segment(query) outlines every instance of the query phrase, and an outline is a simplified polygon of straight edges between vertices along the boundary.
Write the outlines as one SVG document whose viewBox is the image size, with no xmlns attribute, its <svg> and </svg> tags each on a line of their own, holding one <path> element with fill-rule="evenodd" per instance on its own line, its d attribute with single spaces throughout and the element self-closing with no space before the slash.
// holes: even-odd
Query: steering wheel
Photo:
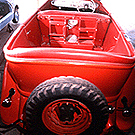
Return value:
<svg viewBox="0 0 135 135">
<path fill-rule="evenodd" d="M 81 9 L 87 10 L 88 9 L 92 10 L 92 12 L 94 12 L 96 8 L 96 5 L 94 1 L 92 0 L 88 1 L 80 1 L 78 4 L 78 8 L 77 6 L 78 11 Z"/>
</svg>

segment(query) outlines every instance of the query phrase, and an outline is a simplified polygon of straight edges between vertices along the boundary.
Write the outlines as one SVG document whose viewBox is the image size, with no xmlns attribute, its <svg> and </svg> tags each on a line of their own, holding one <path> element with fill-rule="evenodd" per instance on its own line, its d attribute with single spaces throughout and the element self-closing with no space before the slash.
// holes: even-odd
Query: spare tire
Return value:
<svg viewBox="0 0 135 135">
<path fill-rule="evenodd" d="M 57 78 L 53 78 L 42 83 L 35 88 L 28 99 L 26 103 L 26 114 L 27 128 L 31 135 L 32 134 L 47 134 L 51 135 L 56 134 L 67 134 L 65 135 L 71 134 L 75 135 L 80 134 L 84 135 L 89 134 L 96 135 L 101 134 L 107 123 L 109 114 L 108 111 L 108 105 L 106 100 L 102 92 L 93 84 L 87 81 L 80 78 L 70 77 L 59 77 Z"/>
</svg>

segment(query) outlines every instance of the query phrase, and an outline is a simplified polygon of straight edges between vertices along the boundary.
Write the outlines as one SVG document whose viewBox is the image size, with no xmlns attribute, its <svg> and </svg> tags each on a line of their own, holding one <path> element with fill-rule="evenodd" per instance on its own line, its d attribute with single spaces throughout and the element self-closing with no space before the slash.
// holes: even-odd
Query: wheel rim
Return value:
<svg viewBox="0 0 135 135">
<path fill-rule="evenodd" d="M 57 134 L 79 134 L 85 131 L 90 125 L 92 121 L 92 116 L 90 110 L 82 103 L 76 100 L 68 99 L 61 99 L 54 101 L 47 105 L 44 109 L 42 115 L 42 120 L 45 126 L 51 131 Z"/>
</svg>

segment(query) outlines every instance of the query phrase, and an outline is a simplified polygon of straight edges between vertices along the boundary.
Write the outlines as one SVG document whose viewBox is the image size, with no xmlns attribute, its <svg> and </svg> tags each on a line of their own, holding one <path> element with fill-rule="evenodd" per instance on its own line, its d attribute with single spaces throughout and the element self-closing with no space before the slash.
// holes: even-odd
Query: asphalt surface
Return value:
<svg viewBox="0 0 135 135">
<path fill-rule="evenodd" d="M 19 25 L 20 24 L 12 24 L 11 22 L 11 25 L 13 29 L 12 33 L 11 31 L 10 33 L 7 29 L 7 25 L 1 32 L 0 30 L 0 92 L 1 94 L 2 86 L 2 81 L 4 69 L 5 61 L 2 49 L 3 49 L 3 47 L 9 38 Z M 135 48 L 135 30 L 130 30 L 132 31 L 128 31 L 127 34 L 128 34 L 130 39 L 131 39 L 131 41 Z M 10 131 L 4 134 L 5 133 L 1 134 L 0 135 L 20 135 L 20 132 L 16 129 L 14 129 Z M 134 126 L 131 133 L 129 134 L 131 135 L 135 135 L 134 132 L 135 134 L 135 126 Z M 1 130 L 3 131 L 5 130 L 0 128 L 0 132 Z M 2 123 L 0 119 L 0 124 Z"/>
</svg>

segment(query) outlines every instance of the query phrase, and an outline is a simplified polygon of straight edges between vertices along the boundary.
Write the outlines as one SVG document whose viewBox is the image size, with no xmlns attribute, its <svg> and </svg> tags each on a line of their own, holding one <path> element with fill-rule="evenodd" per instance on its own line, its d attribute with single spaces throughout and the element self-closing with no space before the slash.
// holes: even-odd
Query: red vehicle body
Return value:
<svg viewBox="0 0 135 135">
<path fill-rule="evenodd" d="M 103 6 L 101 2 L 97 0 L 91 1 L 83 1 L 84 8 L 78 6 L 76 11 L 71 11 L 75 8 L 62 6 L 55 4 L 56 0 L 52 2 L 48 0 L 41 8 L 17 29 L 5 45 L 4 50 L 5 57 L 7 61 L 5 67 L 1 99 L 1 117 L 4 123 L 8 125 L 19 119 L 27 123 L 25 128 L 30 133 L 35 132 L 33 124 L 37 124 L 37 132 L 41 133 L 72 134 L 85 134 L 86 132 L 98 134 L 107 134 L 113 126 L 125 132 L 130 131 L 134 124 L 135 114 L 134 115 L 135 91 L 135 54 L 133 46 L 125 37 L 125 33 L 114 20 L 109 13 Z M 89 9 L 88 7 L 94 3 L 93 8 Z M 41 116 L 37 117 L 39 111 Z M 88 9 L 84 9 L 86 5 Z M 45 104 L 41 107 L 40 104 Z M 67 112 L 68 116 L 65 116 Z M 87 10 L 91 11 L 84 12 Z"/>
</svg>

